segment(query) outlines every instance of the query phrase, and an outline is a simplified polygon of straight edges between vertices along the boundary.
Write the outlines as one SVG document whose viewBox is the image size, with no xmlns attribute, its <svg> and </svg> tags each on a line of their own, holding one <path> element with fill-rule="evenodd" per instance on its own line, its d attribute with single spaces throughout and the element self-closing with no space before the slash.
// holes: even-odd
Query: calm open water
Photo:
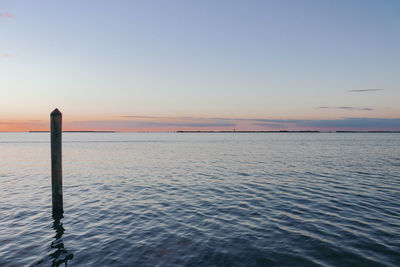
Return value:
<svg viewBox="0 0 400 267">
<path fill-rule="evenodd" d="M 63 133 L 64 218 L 60 221 L 53 220 L 51 212 L 50 157 L 49 133 L 0 133 L 0 266 L 49 266 L 53 265 L 88 266 L 400 266 L 400 134 L 344 134 L 324 133 L 222 134 L 132 133 Z"/>
</svg>

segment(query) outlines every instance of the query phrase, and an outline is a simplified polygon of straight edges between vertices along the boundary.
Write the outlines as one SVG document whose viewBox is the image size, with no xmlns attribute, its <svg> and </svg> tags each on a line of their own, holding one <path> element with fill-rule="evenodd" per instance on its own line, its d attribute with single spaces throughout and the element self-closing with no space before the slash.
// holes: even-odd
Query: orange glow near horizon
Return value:
<svg viewBox="0 0 400 267">
<path fill-rule="evenodd" d="M 44 123 L 24 122 L 4 122 L 0 121 L 0 132 L 19 132 L 38 131 L 45 131 L 49 130 L 49 126 L 44 125 Z"/>
<path fill-rule="evenodd" d="M 63 131 L 105 131 L 128 132 L 164 132 L 187 131 L 280 131 L 333 131 L 337 130 L 386 131 L 400 131 L 400 118 L 395 118 L 391 119 L 369 118 L 354 119 L 350 118 L 346 119 L 341 118 L 337 119 L 314 120 L 288 119 L 235 118 L 215 118 L 193 117 L 170 117 L 148 116 L 109 116 L 101 119 L 92 117 L 82 118 L 79 120 L 69 117 L 63 117 Z M 50 117 L 46 120 L 0 120 L 0 132 L 18 132 L 41 131 L 49 131 Z"/>
</svg>

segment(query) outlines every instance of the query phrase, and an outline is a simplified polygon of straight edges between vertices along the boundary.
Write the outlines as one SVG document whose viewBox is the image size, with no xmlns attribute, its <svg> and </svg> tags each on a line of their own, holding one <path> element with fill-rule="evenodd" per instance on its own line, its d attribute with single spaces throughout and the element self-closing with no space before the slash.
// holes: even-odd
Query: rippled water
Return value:
<svg viewBox="0 0 400 267">
<path fill-rule="evenodd" d="M 296 134 L 292 133 L 272 134 L 227 134 L 125 133 L 106 134 L 96 133 L 63 133 L 64 216 L 61 221 L 53 220 L 51 212 L 50 163 L 49 133 L 0 133 L 0 266 L 53 265 L 88 266 L 311 266 L 400 266 L 400 134 Z"/>
</svg>

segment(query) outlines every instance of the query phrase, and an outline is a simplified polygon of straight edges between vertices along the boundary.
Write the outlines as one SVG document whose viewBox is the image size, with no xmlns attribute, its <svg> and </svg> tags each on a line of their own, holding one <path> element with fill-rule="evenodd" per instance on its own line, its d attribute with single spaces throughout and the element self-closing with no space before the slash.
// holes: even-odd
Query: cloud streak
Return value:
<svg viewBox="0 0 400 267">
<path fill-rule="evenodd" d="M 12 14 L 8 12 L 2 12 L 4 13 L 0 13 L 0 18 L 12 19 L 16 19 L 16 17 Z"/>
<path fill-rule="evenodd" d="M 119 121 L 106 120 L 102 121 L 90 121 L 74 122 L 66 123 L 65 125 L 70 128 L 85 128 L 108 129 L 135 129 L 170 128 L 174 129 L 185 128 L 210 128 L 231 127 L 235 127 L 237 124 L 233 122 L 184 122 L 144 121 Z"/>
<path fill-rule="evenodd" d="M 276 128 L 282 129 L 286 129 L 287 127 L 287 125 L 280 123 L 251 123 L 251 125 L 264 127 L 267 128 L 271 128 L 278 129 Z"/>
<path fill-rule="evenodd" d="M 333 109 L 348 110 L 365 111 L 371 111 L 375 110 L 373 108 L 365 107 L 361 108 L 357 107 L 346 106 L 332 107 L 323 106 L 315 108 L 318 109 Z"/>
<path fill-rule="evenodd" d="M 381 91 L 385 89 L 357 89 L 353 90 L 350 90 L 346 92 L 355 93 L 370 92 L 377 91 Z"/>
<path fill-rule="evenodd" d="M 303 121 L 301 120 L 295 120 L 287 119 L 289 120 L 275 119 L 262 119 L 257 118 L 253 119 L 236 119 L 239 120 L 248 121 L 252 121 L 268 123 L 295 123 Z"/>
<path fill-rule="evenodd" d="M 396 130 L 396 131 L 400 130 L 400 118 L 344 118 L 346 119 L 330 120 L 305 120 L 298 125 L 305 127 L 328 128 L 339 130 L 353 130 L 351 129 L 358 130 Z"/>
<path fill-rule="evenodd" d="M 12 54 L 6 53 L 2 54 L 0 56 L 2 58 L 7 58 L 12 56 Z"/>
<path fill-rule="evenodd" d="M 259 123 L 250 123 L 253 125 L 268 128 L 274 127 L 272 128 L 291 129 L 316 130 L 327 131 L 334 130 L 347 130 L 370 131 L 377 131 L 381 130 L 394 131 L 400 131 L 400 118 L 343 118 L 345 119 L 321 120 L 299 120 L 290 122 L 290 119 L 288 122 L 279 124 Z"/>
</svg>

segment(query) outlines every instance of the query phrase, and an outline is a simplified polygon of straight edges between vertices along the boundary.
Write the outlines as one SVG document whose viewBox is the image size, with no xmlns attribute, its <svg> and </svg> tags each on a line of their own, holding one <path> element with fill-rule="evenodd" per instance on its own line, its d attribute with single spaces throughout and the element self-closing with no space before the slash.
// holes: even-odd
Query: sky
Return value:
<svg viewBox="0 0 400 267">
<path fill-rule="evenodd" d="M 49 113 L 57 106 L 63 114 L 63 126 L 65 130 L 165 131 L 191 130 L 400 130 L 400 1 L 396 0 L 314 0 L 271 1 L 265 0 L 201 0 L 90 1 L 0 0 L 0 131 L 49 130 Z"/>
</svg>

